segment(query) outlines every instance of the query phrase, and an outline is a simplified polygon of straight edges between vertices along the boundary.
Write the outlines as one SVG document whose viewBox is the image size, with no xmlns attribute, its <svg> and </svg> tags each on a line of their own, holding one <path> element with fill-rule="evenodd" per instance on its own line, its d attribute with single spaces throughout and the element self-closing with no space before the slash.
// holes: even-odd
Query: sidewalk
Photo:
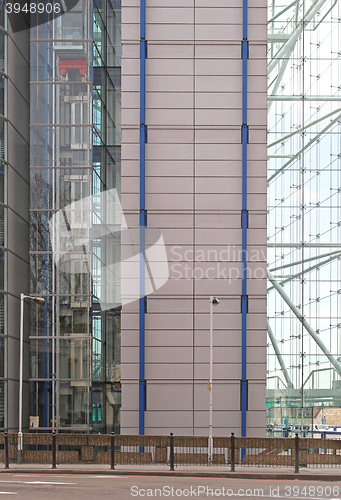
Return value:
<svg viewBox="0 0 341 500">
<path fill-rule="evenodd" d="M 192 477 L 213 478 L 271 479 L 276 480 L 303 480 L 326 481 L 341 481 L 341 468 L 333 468 L 329 467 L 321 468 L 301 468 L 299 474 L 295 474 L 293 468 L 265 467 L 236 467 L 236 473 L 230 473 L 230 467 L 212 466 L 181 466 L 175 467 L 175 471 L 171 472 L 168 466 L 156 466 L 119 465 L 115 466 L 115 470 L 110 470 L 110 465 L 76 464 L 58 464 L 56 469 L 52 469 L 51 465 L 43 464 L 11 464 L 9 469 L 4 469 L 4 464 L 0 464 L 0 474 L 14 473 L 27 474 L 70 474 L 136 476 Z"/>
</svg>

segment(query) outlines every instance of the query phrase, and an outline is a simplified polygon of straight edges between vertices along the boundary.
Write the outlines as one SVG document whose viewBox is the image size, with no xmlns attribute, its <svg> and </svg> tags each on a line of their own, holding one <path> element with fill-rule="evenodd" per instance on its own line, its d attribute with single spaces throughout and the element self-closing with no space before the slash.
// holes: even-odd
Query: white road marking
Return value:
<svg viewBox="0 0 341 500">
<path fill-rule="evenodd" d="M 41 474 L 37 473 L 38 474 L 31 474 L 30 472 L 29 476 L 32 477 L 51 477 L 56 478 L 61 477 L 65 477 L 65 474 L 53 474 L 45 473 Z M 15 477 L 23 477 L 27 478 L 28 474 L 27 473 L 25 474 L 15 474 Z M 13 477 L 13 474 L 12 475 Z"/>
<path fill-rule="evenodd" d="M 24 483 L 24 481 L 14 480 L 0 480 L 0 483 Z"/>
<path fill-rule="evenodd" d="M 0 483 L 7 483 L 26 484 L 34 484 L 59 485 L 75 485 L 78 483 L 68 482 L 62 482 L 42 481 L 29 481 L 11 480 L 0 480 Z"/>
<path fill-rule="evenodd" d="M 0 490 L 0 494 L 17 494 L 17 492 L 1 492 Z"/>
<path fill-rule="evenodd" d="M 114 474 L 106 475 L 83 474 L 82 474 L 75 473 L 71 475 L 74 477 L 79 477 L 96 478 L 107 479 L 111 478 L 113 479 L 117 478 L 124 479 L 128 479 L 132 477 L 138 477 L 136 476 L 123 476 Z M 30 474 L 31 477 L 36 476 L 41 477 L 42 475 L 45 476 L 57 478 L 57 477 L 61 477 L 65 478 L 66 474 Z M 16 474 L 17 477 L 27 477 L 27 474 Z M 73 484 L 71 483 L 66 483 L 69 484 Z M 78 483 L 73 483 L 76 484 Z"/>
<path fill-rule="evenodd" d="M 115 479 L 115 478 L 128 479 L 133 476 L 123 476 L 114 474 L 106 475 L 83 474 L 82 474 L 75 473 L 71 475 L 74 477 L 78 477 L 97 478 L 106 479 L 110 478 Z M 67 474 L 30 474 L 31 477 L 36 476 L 41 477 L 42 475 L 45 476 L 57 478 L 62 476 L 64 479 Z M 27 474 L 16 474 L 17 477 L 27 477 Z M 71 483 L 66 483 L 69 484 L 73 484 Z M 136 477 L 138 476 L 134 476 L 132 477 Z"/>
<path fill-rule="evenodd" d="M 114 479 L 118 478 L 123 479 L 130 479 L 131 475 L 130 477 L 126 476 L 114 475 L 85 475 L 84 473 L 84 477 L 91 478 L 95 478 L 104 479 L 102 478 L 109 479 Z"/>
<path fill-rule="evenodd" d="M 74 485 L 78 483 L 66 482 L 56 482 L 48 481 L 23 481 L 24 484 L 36 484 L 53 485 Z"/>
</svg>

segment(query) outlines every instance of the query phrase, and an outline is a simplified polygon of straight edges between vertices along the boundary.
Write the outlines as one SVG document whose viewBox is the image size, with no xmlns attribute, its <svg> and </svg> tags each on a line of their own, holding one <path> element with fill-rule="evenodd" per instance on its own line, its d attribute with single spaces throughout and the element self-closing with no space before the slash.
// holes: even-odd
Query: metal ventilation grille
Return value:
<svg viewBox="0 0 341 500">
<path fill-rule="evenodd" d="M 5 145 L 3 140 L 0 140 L 0 157 L 4 159 L 5 157 Z"/>
<path fill-rule="evenodd" d="M 4 246 L 4 241 L 5 237 L 4 239 L 5 234 L 3 233 L 5 233 L 4 226 L 4 220 L 2 219 L 0 219 L 0 246 Z"/>
<path fill-rule="evenodd" d="M 5 328 L 4 329 L 5 321 L 5 315 L 4 302 L 3 297 L 0 301 L 0 335 L 2 335 L 6 332 L 4 332 Z"/>
</svg>

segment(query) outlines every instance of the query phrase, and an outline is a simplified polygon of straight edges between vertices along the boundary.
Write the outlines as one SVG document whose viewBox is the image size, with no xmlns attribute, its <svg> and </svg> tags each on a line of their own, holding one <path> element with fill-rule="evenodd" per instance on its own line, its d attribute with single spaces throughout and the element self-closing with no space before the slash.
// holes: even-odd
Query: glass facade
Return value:
<svg viewBox="0 0 341 500">
<path fill-rule="evenodd" d="M 92 432 L 119 432 L 120 418 L 120 315 L 119 297 L 115 297 L 111 307 L 103 307 L 103 293 L 101 287 L 107 276 L 105 264 L 111 258 L 103 229 L 111 223 L 110 203 L 104 192 L 120 191 L 120 153 L 121 135 L 120 118 L 121 10 L 119 1 L 103 0 L 93 1 L 81 0 L 71 12 L 31 29 L 31 136 L 30 140 L 31 204 L 31 294 L 46 295 L 45 310 L 32 309 L 32 323 L 30 340 L 31 360 L 30 386 L 31 400 L 30 415 L 39 417 L 39 428 L 48 430 L 53 424 L 60 430 Z M 70 248 L 68 243 L 69 233 L 73 236 L 74 245 Z"/>
<path fill-rule="evenodd" d="M 288 424 L 303 421 L 307 424 L 321 424 L 321 412 L 316 423 L 311 408 L 325 406 L 341 407 L 341 259 L 340 247 L 341 235 L 341 165 L 340 148 L 341 116 L 340 111 L 341 91 L 340 82 L 341 62 L 339 49 L 341 28 L 341 4 L 332 0 L 296 2 L 285 7 L 281 2 L 269 2 L 268 97 L 268 151 L 269 155 L 268 172 L 268 261 L 270 281 L 268 281 L 268 384 L 267 401 L 269 421 L 283 427 L 285 419 Z M 341 418 L 336 424 L 341 426 Z"/>
</svg>

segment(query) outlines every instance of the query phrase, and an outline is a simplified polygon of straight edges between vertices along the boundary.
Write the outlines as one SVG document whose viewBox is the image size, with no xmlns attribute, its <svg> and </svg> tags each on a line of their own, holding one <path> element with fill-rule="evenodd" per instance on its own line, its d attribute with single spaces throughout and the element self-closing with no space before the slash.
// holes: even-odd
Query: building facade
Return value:
<svg viewBox="0 0 341 500">
<path fill-rule="evenodd" d="M 140 227 L 142 232 L 153 229 L 161 231 L 169 262 L 168 281 L 148 297 L 122 306 L 122 390 L 121 433 L 207 435 L 209 423 L 209 392 L 213 389 L 213 433 L 220 436 L 234 431 L 238 435 L 263 435 L 265 430 L 266 330 L 266 33 L 267 5 L 260 1 L 226 3 L 219 0 L 153 1 L 124 0 L 122 8 L 122 206 L 131 227 Z M 140 250 L 147 263 L 138 269 L 141 278 L 160 279 L 165 276 L 163 267 L 153 269 L 158 256 L 142 246 Z M 208 389 L 210 358 L 210 296 L 217 296 L 221 302 L 214 310 L 213 355 L 213 388 Z M 122 265 L 122 281 L 131 279 L 131 268 Z"/>
<path fill-rule="evenodd" d="M 0 118 L 1 122 L 0 139 L 0 288 L 0 426 L 14 432 L 18 427 L 19 360 L 19 326 L 20 292 L 29 292 L 29 122 L 29 31 L 16 32 L 16 23 L 10 25 L 4 11 L 4 3 L 1 3 L 0 14 Z M 28 386 L 28 358 L 26 357 L 24 368 L 26 389 Z M 24 403 L 27 407 L 29 403 L 28 390 L 24 395 Z M 24 315 L 29 322 L 28 310 Z M 21 15 L 16 22 L 21 23 Z"/>
<path fill-rule="evenodd" d="M 24 299 L 23 430 L 31 423 L 48 432 L 52 426 L 64 431 L 96 432 L 209 434 L 209 395 L 213 395 L 213 433 L 265 434 L 265 382 L 267 378 L 267 421 L 280 429 L 287 422 L 299 425 L 323 418 L 314 406 L 341 406 L 340 325 L 340 109 L 340 81 L 339 34 L 340 2 L 332 0 L 301 1 L 284 6 L 274 0 L 268 8 L 268 120 L 266 116 L 266 5 L 264 0 L 240 1 L 80 0 L 71 12 L 54 17 L 46 12 L 32 17 L 29 31 L 27 15 L 5 15 L 5 2 L 0 7 L 0 428 L 18 429 L 20 294 L 44 297 L 45 307 Z M 213 310 L 213 384 L 207 387 L 210 376 L 210 296 L 217 296 L 221 303 Z M 266 210 L 268 214 L 268 287 L 266 291 Z M 266 180 L 265 146 L 268 126 L 268 175 Z"/>
<path fill-rule="evenodd" d="M 339 45 L 340 2 L 320 0 L 283 7 L 280 2 L 275 2 L 269 7 L 268 96 L 268 184 L 268 261 L 269 267 L 268 298 L 268 389 L 267 394 L 268 422 L 278 425 L 284 422 L 314 424 L 316 407 L 331 406 L 336 409 L 341 407 L 340 322 L 341 299 L 340 290 L 341 267 L 340 256 L 341 227 L 340 222 L 341 191 L 340 186 L 340 88 L 338 82 L 341 70 L 340 59 L 334 48 Z M 319 424 L 324 416 L 319 412 Z"/>
<path fill-rule="evenodd" d="M 43 23 L 32 17 L 31 28 L 11 34 L 11 26 L 4 32 L 4 98 L 3 199 L 3 291 L 4 303 L 3 342 L 3 427 L 18 429 L 19 329 L 20 293 L 44 297 L 45 306 L 25 302 L 24 345 L 24 430 L 33 424 L 43 431 L 111 432 L 157 434 L 207 435 L 209 431 L 209 395 L 213 395 L 213 434 L 265 435 L 266 334 L 266 29 L 267 7 L 264 0 L 234 1 L 175 0 L 167 3 L 156 0 L 80 0 L 72 11 L 56 17 L 46 15 Z M 213 313 L 213 382 L 210 386 L 210 296 L 217 296 L 220 302 Z"/>
<path fill-rule="evenodd" d="M 31 371 L 30 376 L 30 416 L 39 416 L 39 428 L 47 429 L 51 427 L 88 432 L 118 432 L 120 399 L 120 311 L 116 308 L 101 310 L 101 284 L 104 279 L 106 243 L 102 237 L 103 229 L 109 222 L 108 207 L 102 202 L 101 193 L 119 187 L 120 181 L 120 3 L 115 1 L 90 2 L 81 0 L 69 13 L 31 28 L 31 154 L 30 163 L 31 185 L 31 294 L 46 297 L 45 307 L 33 316 L 30 334 Z"/>
</svg>

